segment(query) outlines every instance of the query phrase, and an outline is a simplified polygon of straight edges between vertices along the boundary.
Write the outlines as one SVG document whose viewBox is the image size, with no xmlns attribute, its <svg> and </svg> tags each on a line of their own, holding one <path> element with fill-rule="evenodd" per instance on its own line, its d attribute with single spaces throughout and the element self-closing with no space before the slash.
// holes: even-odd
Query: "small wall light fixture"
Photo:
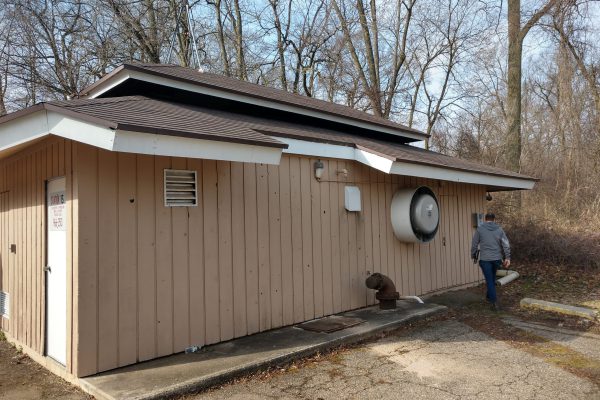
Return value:
<svg viewBox="0 0 600 400">
<path fill-rule="evenodd" d="M 314 167 L 315 177 L 318 181 L 319 180 L 322 178 L 324 171 L 324 165 L 321 160 L 319 160 L 314 163 Z"/>
<path fill-rule="evenodd" d="M 487 201 L 492 201 L 492 199 L 493 199 L 491 194 L 488 192 L 487 192 L 485 197 Z"/>
</svg>

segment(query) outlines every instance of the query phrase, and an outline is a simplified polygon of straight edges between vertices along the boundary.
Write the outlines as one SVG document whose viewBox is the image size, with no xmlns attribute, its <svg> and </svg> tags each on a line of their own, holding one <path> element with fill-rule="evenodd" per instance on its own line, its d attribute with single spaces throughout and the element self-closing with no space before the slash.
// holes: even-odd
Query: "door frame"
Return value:
<svg viewBox="0 0 600 400">
<path fill-rule="evenodd" d="M 48 187 L 50 182 L 61 179 L 65 179 L 65 195 L 67 195 L 67 175 L 49 178 L 44 181 L 44 205 L 42 214 L 43 228 L 44 259 L 42 267 L 44 277 L 42 278 L 44 295 L 42 296 L 44 303 L 42 308 L 44 325 L 42 343 L 42 354 L 46 357 L 52 360 L 62 367 L 66 368 L 68 361 L 68 346 L 69 342 L 68 337 L 69 332 L 68 327 L 69 320 L 68 303 L 68 290 L 66 291 L 67 301 L 65 304 L 65 309 L 67 326 L 65 328 L 65 346 L 66 350 L 65 357 L 65 364 L 48 355 L 48 303 L 48 272 L 44 269 L 48 264 L 48 205 Z M 67 258 L 65 266 L 66 270 L 66 276 L 68 279 L 69 273 L 68 269 L 72 267 L 69 263 L 69 257 L 67 253 Z M 67 216 L 70 217 L 70 212 L 69 198 L 65 200 Z M 68 245 L 70 228 L 69 225 L 67 227 L 67 247 Z M 67 224 L 73 223 L 69 217 Z M 64 289 L 68 289 L 67 283 Z M 64 250 L 68 252 L 68 248 Z"/>
<path fill-rule="evenodd" d="M 11 276 L 14 274 L 11 268 L 13 261 L 11 256 L 12 254 L 12 215 L 11 192 L 10 190 L 5 190 L 0 193 L 0 198 L 5 195 L 4 204 L 4 209 L 0 208 L 0 213 L 6 213 L 1 222 L 0 227 L 2 240 L 0 244 L 1 248 L 0 252 L 2 256 L 2 261 L 0 275 L 5 274 L 6 279 L 5 280 L 0 276 L 2 289 L 9 297 L 9 304 L 8 317 L 0 317 L 0 319 L 4 320 L 5 331 L 9 332 L 12 334 L 10 321 L 13 315 L 12 310 L 13 306 L 12 291 L 12 283 Z"/>
</svg>

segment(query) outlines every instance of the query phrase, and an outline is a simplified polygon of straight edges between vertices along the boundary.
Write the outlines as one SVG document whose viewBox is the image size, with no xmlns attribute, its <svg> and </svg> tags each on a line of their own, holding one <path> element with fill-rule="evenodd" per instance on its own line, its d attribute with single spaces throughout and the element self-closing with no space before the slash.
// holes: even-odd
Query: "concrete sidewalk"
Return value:
<svg viewBox="0 0 600 400">
<path fill-rule="evenodd" d="M 342 345 L 355 343 L 381 332 L 395 329 L 410 321 L 423 318 L 445 310 L 446 307 L 434 304 L 420 304 L 400 301 L 396 310 L 380 311 L 377 306 L 339 314 L 343 316 L 356 317 L 366 320 L 362 324 L 331 333 L 320 333 L 308 331 L 295 327 L 287 327 L 253 335 L 206 347 L 201 352 L 194 354 L 178 354 L 110 371 L 79 380 L 83 389 L 99 399 L 155 399 L 192 392 L 207 388 L 246 374 L 270 367 L 280 365 Z"/>
<path fill-rule="evenodd" d="M 527 331 L 569 348 L 580 353 L 586 357 L 593 360 L 600 361 L 600 336 L 592 333 L 578 331 L 537 323 L 525 321 L 515 318 L 503 318 L 503 321 L 516 327 Z"/>
</svg>

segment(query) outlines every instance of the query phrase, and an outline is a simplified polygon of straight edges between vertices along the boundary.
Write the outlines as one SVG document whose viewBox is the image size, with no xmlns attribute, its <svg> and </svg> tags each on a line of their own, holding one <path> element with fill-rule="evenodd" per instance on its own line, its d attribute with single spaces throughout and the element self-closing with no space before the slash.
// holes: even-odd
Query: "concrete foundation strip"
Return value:
<svg viewBox="0 0 600 400">
<path fill-rule="evenodd" d="M 568 315 L 575 316 L 591 320 L 596 320 L 600 321 L 600 314 L 598 311 L 588 308 L 568 305 L 536 299 L 528 298 L 523 298 L 519 304 L 523 308 L 538 309 Z"/>
<path fill-rule="evenodd" d="M 600 342 L 600 336 L 592 333 L 580 331 L 575 331 L 559 327 L 551 326 L 546 325 L 541 323 L 537 323 L 520 320 L 521 319 L 510 317 L 502 318 L 503 321 L 518 328 L 533 331 L 544 331 L 556 333 L 559 333 L 563 335 L 568 335 L 586 338 L 596 340 Z"/>
<path fill-rule="evenodd" d="M 216 373 L 177 383 L 167 387 L 150 391 L 142 395 L 129 396 L 127 400 L 156 400 L 193 393 L 230 381 L 236 378 L 254 373 L 272 367 L 278 367 L 299 359 L 309 357 L 318 353 L 327 351 L 343 345 L 349 345 L 361 342 L 382 333 L 394 330 L 406 324 L 432 315 L 447 310 L 447 307 L 441 305 L 429 304 L 428 307 L 399 319 L 392 320 L 358 332 L 352 332 L 351 327 L 347 335 L 343 335 L 332 340 L 325 340 L 295 349 L 270 358 L 244 364 Z M 79 380 L 80 386 L 88 393 L 101 400 L 119 400 L 88 382 L 84 378 Z M 367 322 L 362 326 L 370 324 Z"/>
</svg>

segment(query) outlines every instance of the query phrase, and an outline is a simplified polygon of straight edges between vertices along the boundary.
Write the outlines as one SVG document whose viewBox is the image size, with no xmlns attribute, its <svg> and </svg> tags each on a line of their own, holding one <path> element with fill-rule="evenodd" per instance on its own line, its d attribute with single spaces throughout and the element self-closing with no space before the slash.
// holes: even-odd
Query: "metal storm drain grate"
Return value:
<svg viewBox="0 0 600 400">
<path fill-rule="evenodd" d="M 365 322 L 363 319 L 351 317 L 334 316 L 330 316 L 316 320 L 307 322 L 297 325 L 297 327 L 310 331 L 319 332 L 329 333 L 355 326 Z"/>
</svg>

